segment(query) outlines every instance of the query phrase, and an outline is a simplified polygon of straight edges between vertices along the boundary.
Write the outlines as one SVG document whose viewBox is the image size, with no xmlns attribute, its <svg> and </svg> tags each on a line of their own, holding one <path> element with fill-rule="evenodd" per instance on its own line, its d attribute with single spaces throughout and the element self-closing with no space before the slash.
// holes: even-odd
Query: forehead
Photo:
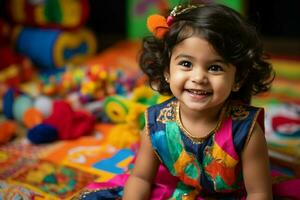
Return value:
<svg viewBox="0 0 300 200">
<path fill-rule="evenodd" d="M 194 36 L 193 36 L 183 40 L 177 44 L 175 46 L 172 51 L 172 56 L 178 56 L 178 54 L 185 54 L 193 57 L 212 58 L 216 59 L 216 58 L 220 59 L 221 57 L 215 50 L 211 44 L 206 40 L 200 37 Z"/>
</svg>

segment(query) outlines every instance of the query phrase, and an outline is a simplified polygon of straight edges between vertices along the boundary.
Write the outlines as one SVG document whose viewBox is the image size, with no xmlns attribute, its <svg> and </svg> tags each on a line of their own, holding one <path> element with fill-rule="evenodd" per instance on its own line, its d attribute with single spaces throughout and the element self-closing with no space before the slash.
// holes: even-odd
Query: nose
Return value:
<svg viewBox="0 0 300 200">
<path fill-rule="evenodd" d="M 208 83 L 208 79 L 207 74 L 204 70 L 200 69 L 196 69 L 198 70 L 194 69 L 196 70 L 191 71 L 191 78 L 192 82 L 199 84 L 206 84 Z"/>
</svg>

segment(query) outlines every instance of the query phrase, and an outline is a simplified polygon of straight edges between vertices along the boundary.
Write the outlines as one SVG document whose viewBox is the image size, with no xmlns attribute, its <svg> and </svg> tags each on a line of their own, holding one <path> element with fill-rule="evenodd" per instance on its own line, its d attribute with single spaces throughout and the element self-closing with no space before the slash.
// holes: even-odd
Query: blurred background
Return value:
<svg viewBox="0 0 300 200">
<path fill-rule="evenodd" d="M 169 98 L 152 91 L 146 84 L 146 79 L 139 69 L 137 61 L 141 38 L 150 34 L 146 27 L 146 19 L 151 14 L 163 13 L 178 4 L 179 0 L 0 0 L 0 199 L 6 195 L 16 195 L 16 199 L 70 199 L 93 182 L 106 181 L 131 169 L 138 146 L 141 131 L 145 123 L 143 114 L 147 107 Z M 273 170 L 288 177 L 300 177 L 300 21 L 300 0 L 271 1 L 253 0 L 204 0 L 210 2 L 217 2 L 231 7 L 246 17 L 260 32 L 268 54 L 276 72 L 276 77 L 270 91 L 254 98 L 251 104 L 265 108 L 265 131 Z"/>
<path fill-rule="evenodd" d="M 263 36 L 267 50 L 273 53 L 294 55 L 299 57 L 300 51 L 300 11 L 299 13 L 300 2 L 295 0 L 288 0 L 284 1 L 276 0 L 272 1 L 246 0 L 216 0 L 218 2 L 229 5 L 245 15 L 259 30 Z M 88 0 L 89 4 L 89 15 L 85 25 L 94 31 L 98 39 L 99 45 L 99 50 L 103 49 L 119 40 L 130 38 L 137 38 L 144 35 L 147 31 L 145 26 L 143 27 L 141 23 L 137 22 L 140 31 L 139 35 L 131 30 L 134 22 L 134 17 L 138 18 L 148 13 L 154 12 L 153 5 L 158 3 L 167 5 L 168 1 L 166 0 L 143 0 L 137 1 L 131 0 L 112 0 L 108 1 Z M 1 0 L 1 16 L 9 19 L 7 10 L 5 4 L 5 0 Z M 170 3 L 172 5 L 176 4 L 179 0 L 171 0 Z M 136 4 L 139 8 L 133 8 Z M 40 1 L 31 1 L 35 3 Z M 137 5 L 139 1 L 141 5 Z"/>
<path fill-rule="evenodd" d="M 269 1 L 249 0 L 224 0 L 219 2 L 229 5 L 242 13 L 256 26 L 263 36 L 267 51 L 277 54 L 287 54 L 295 56 L 300 56 L 300 11 L 299 13 L 300 2 L 295 0 L 280 1 L 280 0 Z M 133 9 L 127 8 L 131 1 L 122 0 L 124 1 L 113 0 L 104 2 L 95 0 L 90 0 L 91 6 L 91 17 L 86 24 L 102 37 L 102 34 L 113 37 L 112 41 L 120 39 L 125 39 L 130 33 L 127 24 L 131 22 L 129 17 L 134 17 Z M 156 1 L 143 1 L 149 4 Z M 141 31 L 146 27 L 140 27 Z M 133 2 L 130 3 L 133 7 Z M 104 22 L 109 21 L 109 24 Z M 102 24 L 106 24 L 103 27 Z"/>
</svg>

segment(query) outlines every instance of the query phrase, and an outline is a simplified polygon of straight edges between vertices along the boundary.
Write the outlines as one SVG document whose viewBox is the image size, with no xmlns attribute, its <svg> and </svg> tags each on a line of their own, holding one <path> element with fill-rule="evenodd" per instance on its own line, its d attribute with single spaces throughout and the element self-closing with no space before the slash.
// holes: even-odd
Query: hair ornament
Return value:
<svg viewBox="0 0 300 200">
<path fill-rule="evenodd" d="M 155 37 L 159 39 L 162 39 L 165 34 L 169 31 L 169 27 L 173 24 L 174 18 L 175 17 L 192 9 L 205 6 L 203 4 L 193 5 L 192 5 L 189 4 L 184 6 L 182 5 L 175 6 L 168 17 L 166 19 L 164 16 L 157 14 L 150 15 L 147 20 L 147 26 L 150 32 L 152 32 Z"/>
<path fill-rule="evenodd" d="M 199 6 L 194 5 L 190 5 L 186 6 L 178 5 L 179 6 L 175 6 L 172 11 L 171 11 L 169 16 L 167 18 L 167 22 L 168 26 L 171 26 L 173 24 L 174 18 L 174 17 L 183 13 L 191 9 L 199 7 Z"/>
<path fill-rule="evenodd" d="M 150 15 L 147 20 L 147 26 L 150 32 L 152 32 L 155 37 L 161 39 L 162 39 L 166 32 L 167 33 L 169 31 L 169 27 L 167 21 L 167 20 L 164 16 L 156 14 L 152 15 Z"/>
<path fill-rule="evenodd" d="M 196 5 L 190 5 L 190 4 L 185 6 L 181 5 L 175 6 L 171 12 L 170 11 L 170 16 L 173 16 L 174 17 L 181 14 L 186 12 L 187 11 L 198 7 L 202 7 L 203 6 L 202 4 Z"/>
</svg>

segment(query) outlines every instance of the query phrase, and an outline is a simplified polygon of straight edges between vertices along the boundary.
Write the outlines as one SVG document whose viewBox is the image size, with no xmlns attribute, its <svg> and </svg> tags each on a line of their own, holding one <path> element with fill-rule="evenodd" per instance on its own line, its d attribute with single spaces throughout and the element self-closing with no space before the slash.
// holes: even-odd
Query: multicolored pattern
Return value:
<svg viewBox="0 0 300 200">
<path fill-rule="evenodd" d="M 40 160 L 35 163 L 28 166 L 20 172 L 12 177 L 11 176 L 11 181 L 15 183 L 21 183 L 28 187 L 32 186 L 40 189 L 41 193 L 46 196 L 48 195 L 52 195 L 54 199 L 64 199 L 77 192 L 78 192 L 89 183 L 95 180 L 98 176 L 70 167 L 64 166 L 60 166 L 48 161 Z"/>
<path fill-rule="evenodd" d="M 0 180 L 0 199 L 3 200 L 7 199 L 12 200 L 18 200 L 22 199 L 23 200 L 38 199 L 39 197 L 43 200 L 43 196 L 29 189 L 28 188 L 13 184 L 9 184 L 5 182 Z"/>
<path fill-rule="evenodd" d="M 242 195 L 244 189 L 240 159 L 240 154 L 250 135 L 253 128 L 254 124 L 258 118 L 259 113 L 263 113 L 261 109 L 254 107 L 229 103 L 226 108 L 226 113 L 221 122 L 220 128 L 203 142 L 196 141 L 180 128 L 178 121 L 178 102 L 174 99 L 170 99 L 162 104 L 151 107 L 147 112 L 148 133 L 150 137 L 153 147 L 162 162 L 174 176 L 178 177 L 180 180 L 173 194 L 172 199 L 178 199 L 193 198 L 197 196 L 230 196 L 238 197 Z"/>
</svg>

